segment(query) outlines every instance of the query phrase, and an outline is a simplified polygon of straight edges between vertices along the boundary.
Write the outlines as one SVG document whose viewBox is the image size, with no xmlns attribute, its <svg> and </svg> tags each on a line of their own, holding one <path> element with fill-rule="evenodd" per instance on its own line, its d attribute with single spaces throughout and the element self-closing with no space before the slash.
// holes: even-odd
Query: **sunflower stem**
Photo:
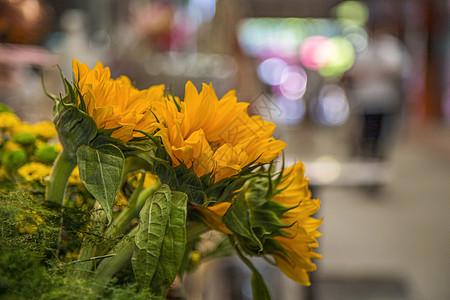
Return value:
<svg viewBox="0 0 450 300">
<path fill-rule="evenodd" d="M 162 184 L 159 181 L 152 186 L 135 194 L 134 193 L 128 205 L 119 215 L 108 228 L 105 232 L 105 237 L 110 237 L 114 236 L 118 234 L 124 233 L 133 218 L 137 217 L 140 211 L 144 205 L 147 199 L 157 191 Z"/>
<path fill-rule="evenodd" d="M 63 149 L 59 154 L 53 166 L 47 186 L 46 191 L 46 200 L 54 203 L 61 206 L 63 205 L 64 195 L 68 179 L 76 165 L 76 162 L 70 158 Z"/>
<path fill-rule="evenodd" d="M 135 240 L 134 238 L 138 231 L 138 227 L 136 227 L 131 231 L 112 249 L 108 255 L 115 255 L 102 260 L 95 272 L 95 284 L 93 288 L 95 293 L 96 294 L 100 295 L 103 291 L 112 278 L 131 258 L 135 247 Z"/>
<path fill-rule="evenodd" d="M 76 165 L 76 162 L 67 156 L 67 155 L 63 149 L 59 154 L 54 163 L 47 186 L 46 191 L 46 201 L 53 203 L 61 207 L 61 211 L 62 213 L 63 208 L 64 196 L 67 183 L 70 176 L 72 172 Z M 60 223 L 60 229 L 57 243 L 56 254 L 57 258 L 59 255 L 59 253 L 62 236 L 63 218 L 61 214 Z"/>
<path fill-rule="evenodd" d="M 259 271 L 255 268 L 251 262 L 244 254 L 239 247 L 238 243 L 237 245 L 233 237 L 229 235 L 230 236 L 228 236 L 232 245 L 234 245 L 234 249 L 235 249 L 237 254 L 239 257 L 250 270 L 254 273 L 255 273 L 259 274 Z"/>
</svg>

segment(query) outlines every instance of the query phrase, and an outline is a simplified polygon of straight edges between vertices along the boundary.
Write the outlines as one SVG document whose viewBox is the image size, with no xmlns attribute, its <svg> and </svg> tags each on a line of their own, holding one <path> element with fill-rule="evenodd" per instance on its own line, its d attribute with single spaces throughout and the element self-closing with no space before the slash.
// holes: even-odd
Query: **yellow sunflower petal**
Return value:
<svg viewBox="0 0 450 300">
<path fill-rule="evenodd" d="M 227 234 L 233 234 L 226 226 L 222 221 L 223 216 L 230 207 L 231 203 L 227 202 L 223 202 L 218 204 L 211 206 L 207 208 L 204 208 L 200 206 L 193 206 L 202 213 L 203 220 L 211 229 Z"/>
<path fill-rule="evenodd" d="M 321 235 L 317 230 L 322 221 L 311 217 L 319 208 L 321 202 L 317 199 L 311 199 L 311 193 L 308 187 L 308 180 L 304 175 L 304 165 L 300 162 L 283 171 L 283 176 L 282 181 L 277 187 L 281 192 L 271 199 L 285 206 L 293 208 L 284 213 L 281 221 L 286 224 L 291 226 L 284 229 L 285 236 L 278 236 L 273 238 L 285 249 L 286 253 L 278 253 L 274 255 L 276 263 L 285 274 L 296 282 L 306 286 L 310 285 L 308 273 L 315 270 L 317 266 L 310 260 L 316 258 L 321 258 L 320 254 L 315 253 L 313 248 L 318 248 L 318 241 L 315 239 Z"/>
<path fill-rule="evenodd" d="M 146 90 L 138 90 L 132 84 L 129 78 L 122 76 L 116 79 L 110 78 L 111 73 L 108 67 L 104 67 L 99 61 L 91 71 L 86 64 L 81 63 L 74 59 L 73 62 L 73 71 L 76 78 L 76 83 L 80 92 L 83 97 L 88 113 L 95 122 L 98 128 L 112 129 L 120 127 L 113 132 L 112 136 L 121 140 L 127 142 L 136 136 L 143 136 L 134 130 L 136 129 L 154 129 L 153 123 L 157 120 L 149 115 L 146 116 L 152 106 L 153 102 L 161 101 L 164 91 L 164 86 L 151 87 Z M 146 123 L 139 124 L 144 121 Z"/>
</svg>

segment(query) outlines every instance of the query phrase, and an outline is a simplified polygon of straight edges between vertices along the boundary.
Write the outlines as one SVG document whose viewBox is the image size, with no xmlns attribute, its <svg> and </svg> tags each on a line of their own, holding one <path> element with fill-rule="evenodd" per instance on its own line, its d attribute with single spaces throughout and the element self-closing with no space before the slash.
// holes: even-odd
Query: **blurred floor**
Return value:
<svg viewBox="0 0 450 300">
<path fill-rule="evenodd" d="M 324 258 L 318 262 L 318 270 L 314 276 L 314 299 L 450 299 L 450 287 L 448 283 L 450 275 L 450 228 L 449 223 L 450 201 L 450 126 L 429 126 L 427 127 L 403 129 L 393 147 L 391 157 L 386 166 L 389 170 L 392 181 L 379 189 L 367 187 L 345 186 L 321 186 L 313 190 L 322 202 L 319 216 L 326 218 L 320 230 L 324 235 L 319 239 L 320 247 L 318 251 Z M 345 155 L 347 147 L 345 131 L 341 129 L 281 131 L 281 138 L 289 144 L 287 151 L 288 160 L 300 156 L 307 165 L 320 155 L 331 155 L 342 161 L 346 161 Z"/>
</svg>

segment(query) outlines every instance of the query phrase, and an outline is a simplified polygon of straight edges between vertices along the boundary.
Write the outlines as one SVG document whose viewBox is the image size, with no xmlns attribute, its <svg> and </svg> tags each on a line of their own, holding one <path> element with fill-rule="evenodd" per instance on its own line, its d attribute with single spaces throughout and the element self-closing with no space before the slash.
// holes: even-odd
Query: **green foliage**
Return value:
<svg viewBox="0 0 450 300">
<path fill-rule="evenodd" d="M 122 181 L 124 158 L 123 154 L 120 149 L 113 145 L 110 144 L 101 146 L 98 150 L 85 145 L 79 146 L 77 153 L 77 159 L 80 172 L 80 177 L 85 187 L 97 200 L 105 211 L 110 223 L 112 219 L 112 212 L 115 198 L 119 190 Z"/>
<path fill-rule="evenodd" d="M 77 151 L 80 146 L 89 144 L 97 134 L 97 127 L 94 121 L 90 116 L 73 106 L 69 106 L 56 115 L 54 120 L 60 141 L 63 146 L 64 150 L 69 157 L 75 161 Z"/>
<path fill-rule="evenodd" d="M 248 203 L 245 198 L 245 193 L 239 193 L 237 197 L 233 200 L 232 205 L 222 219 L 225 224 L 231 230 L 236 234 L 248 240 L 247 245 L 248 248 L 256 252 L 263 252 L 263 247 L 262 243 L 255 233 L 253 224 L 251 222 L 251 210 Z"/>
<path fill-rule="evenodd" d="M 179 185 L 178 190 L 184 193 L 188 196 L 189 202 L 195 205 L 204 205 L 207 201 L 207 196 L 204 190 L 204 184 L 201 179 L 197 177 L 195 173 L 191 168 L 190 170 L 186 170 L 178 173 L 182 173 L 178 176 L 178 183 Z M 178 169 L 182 169 L 185 166 L 179 166 Z M 181 171 L 177 170 L 175 171 Z"/>
<path fill-rule="evenodd" d="M 91 276 L 80 276 L 76 271 L 79 264 L 66 257 L 71 251 L 78 251 L 81 241 L 78 234 L 83 232 L 85 237 L 91 242 L 97 244 L 111 242 L 93 232 L 86 226 L 90 220 L 89 212 L 79 210 L 75 207 L 66 207 L 62 212 L 57 205 L 47 206 L 42 196 L 33 194 L 25 190 L 0 191 L 0 299 L 80 299 L 80 295 L 85 299 L 147 299 L 149 294 L 148 290 L 139 290 L 134 281 L 129 279 L 113 280 L 101 294 L 91 288 L 95 281 Z M 61 220 L 64 220 L 62 240 L 58 243 Z M 21 232 L 21 228 L 28 226 L 31 230 Z M 59 246 L 60 251 L 59 258 L 55 255 Z"/>
<path fill-rule="evenodd" d="M 239 244 L 235 244 L 233 237 L 229 237 L 233 243 L 235 247 L 236 253 L 245 265 L 252 271 L 251 282 L 253 297 L 255 299 L 267 300 L 271 300 L 271 296 L 262 276 L 252 263 L 242 252 Z"/>
<path fill-rule="evenodd" d="M 160 138 L 154 134 L 138 131 L 144 135 L 126 143 L 110 136 L 119 127 L 110 129 L 98 128 L 92 117 L 87 114 L 87 107 L 76 83 L 72 84 L 61 74 L 66 93 L 64 98 L 54 96 L 45 91 L 55 101 L 54 118 L 60 141 L 64 149 L 60 157 L 68 159 L 57 160 L 48 184 L 47 200 L 57 203 L 53 208 L 20 209 L 20 213 L 10 213 L 3 227 L 10 229 L 9 236 L 20 237 L 14 249 L 25 249 L 0 260 L 0 265 L 11 265 L 6 276 L 0 278 L 0 288 L 10 292 L 19 285 L 29 282 L 29 288 L 24 289 L 18 297 L 49 299 L 76 299 L 80 295 L 92 299 L 165 299 L 176 276 L 195 269 L 201 260 L 229 255 L 235 251 L 252 271 L 251 281 L 254 299 L 270 300 L 271 296 L 262 277 L 246 256 L 272 254 L 285 251 L 273 238 L 284 234 L 282 229 L 289 227 L 280 221 L 286 211 L 290 209 L 270 199 L 279 192 L 276 188 L 282 179 L 282 175 L 272 176 L 274 164 L 255 164 L 256 160 L 249 164 L 239 174 L 216 182 L 212 172 L 199 178 L 192 167 L 188 168 L 184 163 L 179 161 L 175 167 Z M 231 202 L 231 206 L 222 218 L 223 223 L 233 232 L 225 239 L 217 242 L 216 247 L 207 251 L 200 251 L 201 234 L 209 230 L 207 219 L 201 222 L 204 211 L 196 206 L 206 207 L 223 202 Z M 64 187 L 76 163 L 79 167 L 80 179 L 96 206 L 83 204 L 83 210 L 79 210 L 72 200 L 71 190 Z M 151 188 L 144 187 L 144 176 L 135 187 L 122 178 L 132 172 L 143 172 L 148 171 L 158 176 L 160 181 Z M 37 160 L 49 164 L 55 159 L 51 147 L 41 147 L 35 153 Z M 24 260 L 24 265 L 16 266 L 10 262 L 26 255 L 31 250 L 37 255 L 30 255 Z M 24 138 L 15 137 L 21 145 L 33 144 Z M 181 111 L 181 107 L 173 95 L 169 97 Z M 52 218 L 40 216 L 47 210 L 52 213 Z M 7 204 L 1 212 L 6 213 L 12 206 Z M 17 277 L 12 273 L 23 273 L 25 279 Z M 113 206 L 116 200 L 121 203 L 121 207 Z M 21 162 L 17 160 L 11 171 Z M 58 205 L 65 202 L 64 208 Z M 28 147 L 28 154 L 33 153 Z"/>
<path fill-rule="evenodd" d="M 151 196 L 147 201 L 140 213 L 139 229 L 136 238 L 136 248 L 132 260 L 133 267 L 138 282 L 143 288 L 150 287 L 160 260 L 162 246 L 164 241 L 164 237 L 170 211 L 170 206 L 169 202 L 171 198 L 170 189 L 164 184 L 160 189 Z"/>
<path fill-rule="evenodd" d="M 0 245 L 0 299 L 32 299 L 36 296 L 36 292 L 40 292 L 45 281 L 49 279 L 44 267 L 41 263 L 41 257 L 36 253 L 32 252 L 27 249 L 23 249 L 14 247 L 9 247 L 2 242 Z"/>
<path fill-rule="evenodd" d="M 54 246 L 59 228 L 55 226 L 56 221 L 54 212 L 45 207 L 40 204 L 39 200 L 30 193 L 25 191 L 18 190 L 9 192 L 4 191 L 0 192 L 0 299 L 31 299 L 35 298 L 36 293 L 40 293 L 44 283 L 50 278 L 45 270 L 45 266 L 42 262 L 50 255 L 51 250 Z"/>
<path fill-rule="evenodd" d="M 186 205 L 187 197 L 185 194 L 177 192 L 172 194 L 168 186 L 164 184 L 158 191 L 154 193 L 141 210 L 140 217 L 139 231 L 136 236 L 136 247 L 132 261 L 133 268 L 139 285 L 143 288 L 150 288 L 150 291 L 156 295 L 165 296 L 177 273 L 182 261 L 186 239 Z"/>
<path fill-rule="evenodd" d="M 165 232 L 162 247 L 160 260 L 157 267 L 154 278 L 149 288 L 157 295 L 165 296 L 170 286 L 173 282 L 181 265 L 184 252 L 184 247 L 186 243 L 186 211 L 187 197 L 184 193 L 178 192 L 173 192 L 170 204 L 169 218 Z"/>
<path fill-rule="evenodd" d="M 290 226 L 280 221 L 283 215 L 289 208 L 271 200 L 273 188 L 270 187 L 273 183 L 268 177 L 249 179 L 242 190 L 233 200 L 232 205 L 223 218 L 223 221 L 234 234 L 245 252 L 252 255 L 256 255 L 271 254 L 283 248 L 272 238 L 275 236 L 283 235 L 282 229 Z"/>
<path fill-rule="evenodd" d="M 263 300 L 271 300 L 271 296 L 269 291 L 265 283 L 263 278 L 260 273 L 256 272 L 253 272 L 251 276 L 251 284 L 252 288 L 253 296 L 254 299 Z"/>
</svg>

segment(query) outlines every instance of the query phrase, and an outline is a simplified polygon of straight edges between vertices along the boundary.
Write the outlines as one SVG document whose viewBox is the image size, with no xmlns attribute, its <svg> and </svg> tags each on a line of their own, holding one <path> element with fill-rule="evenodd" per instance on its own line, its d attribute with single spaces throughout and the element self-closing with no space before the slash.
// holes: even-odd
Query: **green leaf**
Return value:
<svg viewBox="0 0 450 300">
<path fill-rule="evenodd" d="M 166 229 L 169 219 L 171 195 L 170 190 L 167 185 L 162 185 L 159 190 L 154 193 L 146 202 L 140 213 L 139 229 L 135 239 L 136 247 L 133 254 L 132 263 L 133 268 L 137 281 L 142 288 L 148 288 L 151 284 L 155 275 L 159 262 Z"/>
<path fill-rule="evenodd" d="M 168 162 L 157 157 L 157 154 L 155 158 L 154 156 L 154 167 L 152 171 L 153 174 L 157 175 L 160 179 L 160 181 L 165 183 L 171 187 L 174 188 L 178 188 L 179 186 L 177 177 L 175 169 Z"/>
<path fill-rule="evenodd" d="M 240 192 L 234 200 L 230 208 L 223 217 L 222 220 L 227 227 L 233 232 L 250 240 L 254 245 L 254 246 L 258 247 L 258 251 L 263 251 L 263 246 L 261 242 L 255 234 L 252 227 L 251 220 L 251 211 L 245 198 L 245 192 Z"/>
<path fill-rule="evenodd" d="M 292 226 L 292 224 L 286 224 L 281 221 L 283 215 L 289 208 L 275 202 L 271 200 L 267 192 L 270 187 L 270 180 L 266 177 L 252 178 L 248 180 L 242 190 L 233 201 L 232 205 L 222 219 L 225 224 L 238 238 L 237 240 L 245 252 L 252 255 L 266 254 L 274 249 L 271 239 L 274 236 L 283 235 L 283 229 Z M 266 244 L 272 247 L 266 250 Z"/>
<path fill-rule="evenodd" d="M 254 174 L 250 174 L 252 175 L 235 176 L 228 178 L 223 179 L 213 184 L 205 189 L 205 193 L 207 194 L 208 199 L 210 199 L 217 203 L 228 201 L 232 201 L 231 200 L 237 192 L 236 191 L 240 189 L 245 183 L 249 179 L 258 175 Z M 209 186 L 206 183 L 205 186 Z"/>
<path fill-rule="evenodd" d="M 140 219 L 139 230 L 136 236 L 136 248 L 132 260 L 132 264 L 137 281 L 142 288 L 150 288 L 151 292 L 157 295 L 165 296 L 170 286 L 174 280 L 182 262 L 186 241 L 186 212 L 187 196 L 179 192 L 170 193 L 170 188 L 166 185 L 162 185 L 160 189 L 147 201 L 140 213 Z"/>
<path fill-rule="evenodd" d="M 178 179 L 179 185 L 179 191 L 186 193 L 188 197 L 189 202 L 193 204 L 202 206 L 207 201 L 207 197 L 203 190 L 202 183 L 201 181 L 193 171 L 189 171 Z"/>
<path fill-rule="evenodd" d="M 271 300 L 271 296 L 269 291 L 265 283 L 263 278 L 259 272 L 254 271 L 251 277 L 251 283 L 253 295 L 253 299 L 264 300 Z"/>
<path fill-rule="evenodd" d="M 114 145 L 108 144 L 109 145 L 104 145 L 97 149 L 92 148 L 86 145 L 83 145 L 78 148 L 77 155 L 77 160 L 80 174 L 80 178 L 86 188 L 95 198 L 100 204 L 106 213 L 109 222 L 111 222 L 114 203 L 115 198 L 121 185 L 124 161 L 124 156 L 120 149 Z"/>
<path fill-rule="evenodd" d="M 252 212 L 250 221 L 254 229 L 260 228 L 262 234 L 270 234 L 279 230 L 282 228 L 287 228 L 291 225 L 287 225 L 281 222 L 278 216 L 274 212 L 261 209 L 256 209 L 252 211 Z"/>
<path fill-rule="evenodd" d="M 186 241 L 186 213 L 187 195 L 180 192 L 174 192 L 170 204 L 170 211 L 169 218 L 162 247 L 161 255 L 158 264 L 154 278 L 149 288 L 154 292 L 162 295 L 166 295 L 170 286 L 173 282 L 182 263 Z"/>
</svg>

